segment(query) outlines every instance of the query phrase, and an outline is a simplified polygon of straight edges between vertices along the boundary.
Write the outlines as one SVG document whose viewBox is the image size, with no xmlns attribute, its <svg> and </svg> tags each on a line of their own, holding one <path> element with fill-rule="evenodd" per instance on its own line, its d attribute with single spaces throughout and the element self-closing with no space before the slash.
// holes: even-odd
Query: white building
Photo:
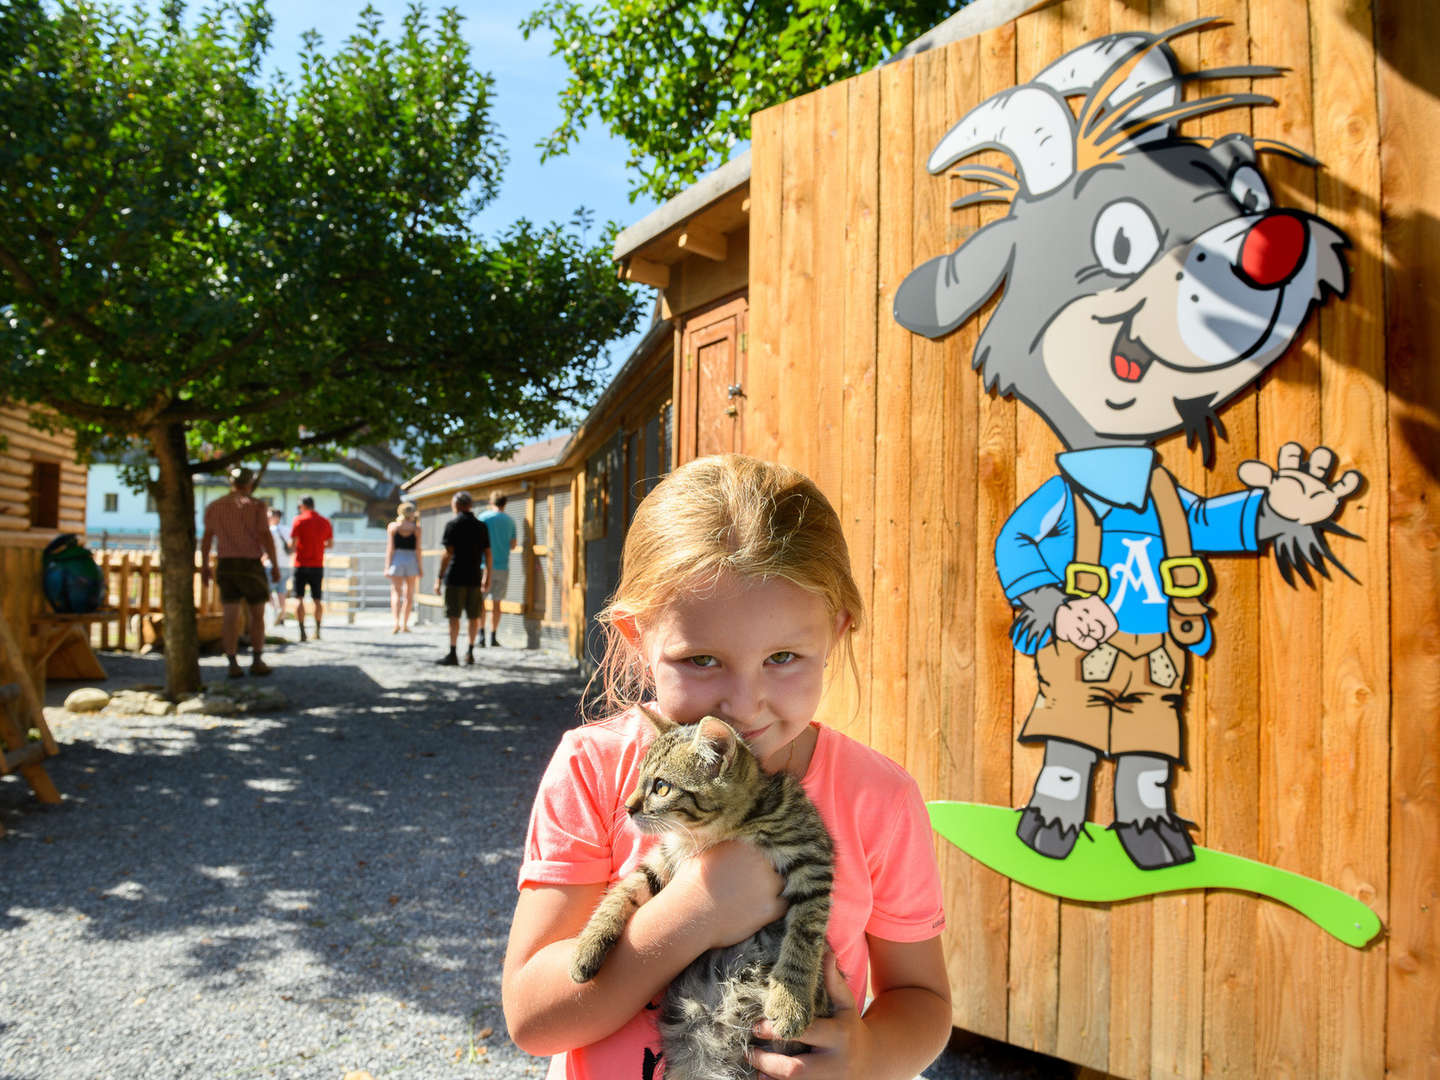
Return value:
<svg viewBox="0 0 1440 1080">
<path fill-rule="evenodd" d="M 384 539 L 386 523 L 394 519 L 396 507 L 402 498 L 398 484 L 410 475 L 404 462 L 384 447 L 364 447 L 349 451 L 344 459 L 333 461 L 272 462 L 265 471 L 255 496 L 281 510 L 286 526 L 298 512 L 301 497 L 313 496 L 317 512 L 331 519 L 337 539 Z M 112 461 L 97 461 L 89 467 L 86 506 L 86 534 L 91 547 L 141 544 L 150 547 L 158 541 L 159 521 L 151 495 L 134 492 L 121 481 L 121 465 Z M 195 496 L 197 536 L 203 531 L 204 506 L 228 491 L 228 482 L 223 476 L 203 474 L 196 478 Z"/>
</svg>

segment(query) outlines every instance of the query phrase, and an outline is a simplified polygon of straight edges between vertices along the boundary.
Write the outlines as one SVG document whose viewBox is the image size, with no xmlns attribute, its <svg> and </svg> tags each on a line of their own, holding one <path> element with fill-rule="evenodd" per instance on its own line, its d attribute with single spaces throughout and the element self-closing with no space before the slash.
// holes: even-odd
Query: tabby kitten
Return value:
<svg viewBox="0 0 1440 1080">
<path fill-rule="evenodd" d="M 780 1038 L 773 1048 L 791 1054 L 805 1049 L 792 1041 L 817 1017 L 832 1013 L 822 973 L 833 872 L 833 847 L 819 814 L 796 779 L 784 773 L 767 774 L 737 732 L 713 716 L 690 725 L 677 725 L 642 709 L 659 734 L 641 761 L 637 787 L 625 805 L 639 831 L 664 836 L 656 852 L 606 894 L 580 935 L 570 973 L 577 983 L 595 977 L 634 909 L 669 883 L 682 860 L 711 845 L 730 839 L 748 840 L 765 854 L 785 882 L 781 893 L 789 902 L 788 913 L 739 944 L 702 953 L 670 984 L 662 1004 L 659 1023 L 667 1080 L 749 1080 L 757 1075 L 744 1056 L 761 1015 L 770 1020 Z"/>
</svg>

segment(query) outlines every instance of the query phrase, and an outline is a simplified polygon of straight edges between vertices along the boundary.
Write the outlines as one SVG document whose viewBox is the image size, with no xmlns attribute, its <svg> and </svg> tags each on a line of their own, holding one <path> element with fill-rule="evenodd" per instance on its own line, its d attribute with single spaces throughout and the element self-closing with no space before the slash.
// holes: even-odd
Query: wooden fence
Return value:
<svg viewBox="0 0 1440 1080">
<path fill-rule="evenodd" d="M 158 619 L 163 613 L 163 590 L 158 551 L 113 550 L 94 553 L 106 582 L 102 607 L 117 614 L 115 619 L 95 622 L 90 628 L 91 646 L 107 650 L 136 650 L 154 641 L 158 630 Z M 42 550 L 37 547 L 0 547 L 0 613 L 23 641 L 32 619 L 48 612 L 41 588 Z M 326 608 L 331 617 L 342 614 L 353 623 L 355 580 L 351 555 L 326 555 Z M 202 621 L 202 642 L 208 634 L 217 635 L 222 608 L 218 588 L 213 578 L 207 586 L 201 580 L 198 552 L 192 582 L 198 613 Z"/>
<path fill-rule="evenodd" d="M 1282 203 L 1323 215 L 1351 238 L 1349 292 L 1312 315 L 1302 338 L 1260 383 L 1223 410 L 1228 435 L 1211 470 L 1177 438 L 1159 446 L 1164 463 L 1194 492 L 1233 491 L 1241 460 L 1273 460 L 1282 442 L 1329 446 L 1369 479 L 1341 520 L 1364 540 L 1336 542 L 1354 576 L 1292 590 L 1267 556 L 1215 559 L 1216 649 L 1195 666 L 1175 803 L 1198 822 L 1200 842 L 1330 883 L 1371 905 L 1388 931 L 1365 950 L 1343 946 L 1290 909 L 1245 893 L 1190 891 L 1104 906 L 1061 901 L 1013 883 L 941 843 L 949 926 L 945 938 L 957 1025 L 1124 1077 L 1440 1077 L 1440 649 L 1440 547 L 1434 496 L 1440 428 L 1440 306 L 1432 287 L 1440 244 L 1436 82 L 1427 44 L 1436 40 L 1437 14 L 1420 0 L 1071 0 L 756 115 L 752 146 L 750 369 L 743 430 L 745 450 L 808 470 L 839 507 L 869 612 L 858 693 L 842 684 L 826 703 L 826 719 L 907 765 L 928 796 L 1019 807 L 1029 795 L 1041 753 L 1014 740 L 1037 690 L 1032 665 L 1016 660 L 993 558 L 997 530 L 1020 501 L 1054 473 L 1059 443 L 1033 410 L 985 393 L 970 361 L 980 319 L 935 343 L 908 333 L 890 317 L 895 290 L 906 274 L 1006 209 L 949 206 L 972 185 L 926 174 L 925 159 L 944 132 L 982 99 L 1026 80 L 1074 46 L 1124 28 L 1157 31 L 1211 13 L 1226 23 L 1175 43 L 1184 68 L 1272 63 L 1289 71 L 1254 88 L 1279 99 L 1279 107 L 1234 110 L 1186 127 L 1210 137 L 1236 131 L 1282 139 L 1320 158 L 1321 170 L 1267 157 L 1266 171 Z M 1097 776 L 1094 818 L 1107 822 L 1109 773 Z M 1210 92 L 1250 89 L 1248 79 L 1205 84 Z"/>
</svg>

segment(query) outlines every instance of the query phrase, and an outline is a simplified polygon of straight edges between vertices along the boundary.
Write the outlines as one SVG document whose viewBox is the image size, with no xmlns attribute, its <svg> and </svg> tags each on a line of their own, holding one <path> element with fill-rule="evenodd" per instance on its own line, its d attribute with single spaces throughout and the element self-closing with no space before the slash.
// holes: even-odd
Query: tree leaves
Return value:
<svg viewBox="0 0 1440 1080">
<path fill-rule="evenodd" d="M 185 425 L 195 472 L 254 448 L 292 447 L 320 432 L 345 431 L 400 441 L 419 460 L 495 451 L 572 416 L 592 398 L 603 346 L 634 328 L 639 313 L 633 294 L 614 279 L 605 232 L 595 233 L 586 219 L 539 227 L 523 222 L 489 241 L 472 235 L 469 220 L 497 191 L 506 156 L 491 111 L 493 80 L 473 67 L 454 9 L 430 23 L 417 6 L 391 41 L 373 8 L 332 56 L 312 37 L 295 81 L 260 81 L 271 21 L 262 2 L 222 3 L 182 21 L 180 4 L 166 4 L 158 17 L 84 0 L 48 10 L 41 0 L 17 0 L 0 10 L 0 107 L 9 128 L 0 157 L 0 399 L 48 405 L 76 428 L 81 451 L 119 448 L 157 423 Z"/>
<path fill-rule="evenodd" d="M 543 29 L 554 35 L 553 55 L 563 57 L 572 75 L 560 95 L 563 121 L 540 145 L 546 157 L 566 153 L 592 116 L 631 145 L 628 165 L 637 177 L 630 199 L 646 194 L 662 201 L 672 197 L 708 170 L 728 160 L 738 145 L 750 139 L 750 114 L 867 69 L 962 6 L 966 0 L 718 0 L 603 0 L 586 7 L 576 0 L 548 0 L 520 24 L 526 36 Z"/>
</svg>

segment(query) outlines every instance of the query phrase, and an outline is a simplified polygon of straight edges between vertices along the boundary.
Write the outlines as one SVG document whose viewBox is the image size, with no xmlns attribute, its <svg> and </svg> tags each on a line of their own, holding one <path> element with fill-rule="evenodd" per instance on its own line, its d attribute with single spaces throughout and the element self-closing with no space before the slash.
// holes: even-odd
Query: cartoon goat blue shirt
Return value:
<svg viewBox="0 0 1440 1080">
<path fill-rule="evenodd" d="M 1045 586 L 1066 587 L 1067 568 L 1075 557 L 1075 494 L 1083 497 L 1102 526 L 1101 562 L 1108 570 L 1109 589 L 1101 596 L 1115 612 L 1120 631 L 1141 636 L 1167 632 L 1169 604 L 1160 563 L 1166 558 L 1159 518 L 1149 494 L 1152 472 L 1159 466 L 1156 451 L 1141 447 L 1108 447 L 1062 453 L 1056 459 L 1061 472 L 1028 497 L 1009 517 L 996 538 L 995 553 L 997 572 L 1006 596 L 1013 604 L 1023 595 Z M 1264 495 L 1258 488 L 1206 498 L 1178 488 L 1194 551 L 1210 553 L 1255 552 L 1259 549 L 1256 525 Z M 1053 639 L 1049 627 L 1034 633 L 1019 619 L 1012 630 L 1012 639 L 1019 652 L 1031 656 Z M 1204 635 L 1188 649 L 1202 655 L 1210 650 L 1211 636 L 1207 617 Z"/>
</svg>

